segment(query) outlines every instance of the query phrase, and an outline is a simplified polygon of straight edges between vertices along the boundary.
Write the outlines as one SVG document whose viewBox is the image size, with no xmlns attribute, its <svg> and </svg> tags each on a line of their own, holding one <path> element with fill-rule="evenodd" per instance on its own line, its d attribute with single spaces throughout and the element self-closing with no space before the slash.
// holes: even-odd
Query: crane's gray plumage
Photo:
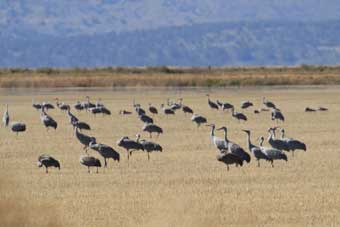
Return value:
<svg viewBox="0 0 340 227">
<path fill-rule="evenodd" d="M 89 144 L 89 147 L 94 150 L 98 152 L 104 159 L 104 167 L 107 167 L 107 159 L 112 159 L 115 161 L 119 162 L 120 160 L 120 154 L 115 150 L 111 147 L 107 145 L 103 144 L 99 144 L 93 141 L 92 140 Z"/>
<path fill-rule="evenodd" d="M 12 122 L 11 125 L 11 130 L 17 134 L 17 136 L 19 132 L 23 132 L 26 131 L 26 125 L 24 123 L 18 122 Z"/>
<path fill-rule="evenodd" d="M 243 160 L 249 163 L 251 159 L 250 155 L 240 146 L 237 144 L 229 140 L 228 141 L 227 134 L 227 127 L 223 127 L 225 126 L 222 127 L 217 130 L 222 130 L 224 131 L 225 141 L 226 145 L 227 143 L 227 150 L 224 152 L 229 152 L 234 154 L 238 156 Z"/>
<path fill-rule="evenodd" d="M 71 113 L 70 108 L 68 108 L 67 112 L 69 120 L 69 121 L 72 125 L 74 122 L 78 122 L 79 120 L 76 116 Z"/>
<path fill-rule="evenodd" d="M 70 109 L 70 105 L 64 103 L 60 103 L 59 100 L 59 98 L 56 98 L 56 104 L 59 109 L 63 111 L 68 111 L 66 110 Z"/>
<path fill-rule="evenodd" d="M 163 103 L 162 105 L 161 103 L 161 106 L 162 110 L 165 115 L 174 115 L 175 113 L 175 111 L 174 110 L 170 108 L 166 108 Z"/>
<path fill-rule="evenodd" d="M 96 142 L 96 138 L 94 137 L 89 136 L 79 132 L 77 127 L 75 130 L 76 137 L 80 143 L 84 145 L 84 148 L 83 148 L 87 153 L 87 150 L 89 146 L 90 142 L 96 143 L 94 142 Z"/>
<path fill-rule="evenodd" d="M 47 110 L 56 108 L 53 106 L 55 105 L 50 104 L 52 103 L 43 102 L 41 108 L 42 109 L 46 109 Z"/>
<path fill-rule="evenodd" d="M 163 129 L 159 126 L 155 124 L 145 124 L 142 129 L 144 131 L 149 133 L 150 134 L 150 138 L 152 137 L 152 133 L 157 133 L 157 136 L 160 136 L 158 135 L 163 133 Z"/>
<path fill-rule="evenodd" d="M 223 152 L 228 149 L 228 148 L 227 144 L 225 140 L 216 136 L 215 135 L 215 126 L 216 128 L 215 124 L 210 124 L 206 126 L 211 127 L 211 131 L 210 136 L 213 143 L 220 152 Z"/>
<path fill-rule="evenodd" d="M 151 103 L 149 103 L 149 112 L 153 114 L 158 114 L 158 112 L 157 108 L 151 105 Z"/>
<path fill-rule="evenodd" d="M 130 111 L 124 110 L 120 110 L 119 113 L 121 115 L 130 115 L 133 113 Z"/>
<path fill-rule="evenodd" d="M 251 138 L 250 140 L 251 134 L 250 130 L 241 130 L 245 132 L 246 132 L 247 136 L 247 143 L 250 154 L 251 152 L 257 160 L 258 162 L 258 167 L 260 167 L 260 161 L 261 159 L 266 160 L 268 161 L 269 159 L 265 153 L 257 146 L 251 143 Z"/>
<path fill-rule="evenodd" d="M 138 116 L 141 121 L 146 124 L 150 124 L 154 123 L 153 119 L 147 115 L 143 114 Z"/>
<path fill-rule="evenodd" d="M 318 110 L 319 111 L 328 111 L 328 108 L 323 107 L 319 107 Z"/>
<path fill-rule="evenodd" d="M 142 145 L 144 147 L 144 151 L 146 151 L 148 155 L 148 160 L 150 160 L 150 156 L 149 153 L 155 151 L 157 151 L 162 152 L 163 150 L 162 146 L 154 142 L 148 141 L 144 139 L 143 139 L 139 141 Z"/>
<path fill-rule="evenodd" d="M 192 109 L 189 107 L 185 105 L 182 105 L 182 109 L 185 114 L 190 113 L 188 114 L 193 114 L 194 113 Z"/>
<path fill-rule="evenodd" d="M 91 129 L 90 125 L 84 122 L 79 121 L 76 121 L 72 122 L 72 124 L 74 128 L 78 128 L 80 131 L 83 130 L 91 130 Z"/>
<path fill-rule="evenodd" d="M 84 110 L 84 105 L 79 101 L 77 101 L 73 106 L 75 109 L 79 111 Z"/>
<path fill-rule="evenodd" d="M 126 149 L 127 153 L 128 161 L 130 156 L 130 155 L 133 150 L 143 150 L 144 152 L 144 148 L 143 146 L 139 141 L 135 141 L 131 139 L 128 138 L 130 137 L 124 136 L 126 137 L 122 137 L 121 139 L 117 141 L 117 145 L 125 149 Z"/>
<path fill-rule="evenodd" d="M 283 122 L 285 121 L 284 115 L 282 113 L 279 109 L 272 109 L 271 115 L 271 119 L 274 120 L 278 121 L 279 120 Z"/>
<path fill-rule="evenodd" d="M 40 110 L 42 107 L 43 106 L 39 103 L 35 103 L 33 99 L 32 100 L 32 107 L 36 109 L 36 110 Z"/>
<path fill-rule="evenodd" d="M 225 102 L 223 103 L 218 100 L 215 102 L 221 107 L 223 111 L 226 110 L 228 110 L 233 108 L 235 107 L 231 104 L 227 102 Z"/>
<path fill-rule="evenodd" d="M 42 107 L 41 112 L 41 120 L 44 125 L 48 131 L 49 126 L 50 127 L 51 127 L 55 129 L 56 130 L 58 125 L 56 121 L 50 116 L 45 112 L 45 107 Z"/>
<path fill-rule="evenodd" d="M 240 165 L 241 167 L 243 164 L 243 159 L 239 157 L 239 156 L 232 153 L 219 153 L 216 158 L 217 158 L 218 161 L 222 162 L 227 165 L 227 169 L 229 172 L 229 165 L 234 164 L 236 164 L 236 166 Z"/>
<path fill-rule="evenodd" d="M 208 105 L 209 105 L 211 109 L 215 109 L 218 110 L 219 108 L 219 106 L 214 102 L 210 100 L 210 95 L 209 94 L 205 95 L 208 97 Z"/>
<path fill-rule="evenodd" d="M 38 161 L 37 164 L 39 168 L 43 166 L 45 167 L 46 171 L 47 174 L 48 172 L 48 168 L 50 167 L 54 167 L 59 169 L 60 171 L 60 165 L 59 161 L 52 157 L 52 156 L 45 154 L 43 154 L 38 157 Z"/>
<path fill-rule="evenodd" d="M 267 108 L 271 108 L 276 109 L 276 105 L 272 102 L 265 99 L 267 98 L 263 97 L 263 103 Z"/>
<path fill-rule="evenodd" d="M 242 114 L 244 113 L 235 112 L 234 108 L 230 109 L 232 110 L 232 117 L 233 117 L 239 121 L 244 120 L 242 121 L 247 121 L 247 119 L 246 115 Z"/>
<path fill-rule="evenodd" d="M 277 149 L 280 150 L 289 151 L 289 149 L 288 145 L 284 140 L 278 139 L 274 137 L 275 135 L 275 128 L 269 128 L 268 131 L 269 135 L 267 141 L 268 139 L 268 142 L 272 147 Z"/>
<path fill-rule="evenodd" d="M 198 127 L 202 124 L 207 123 L 207 119 L 204 117 L 197 114 L 193 114 L 191 118 L 191 120 L 197 124 L 197 128 Z"/>
<path fill-rule="evenodd" d="M 101 163 L 100 160 L 92 156 L 80 156 L 80 162 L 83 166 L 84 165 L 88 167 L 88 173 L 90 173 L 90 167 L 96 167 L 97 169 L 97 174 L 98 172 L 98 168 L 101 167 Z"/>
<path fill-rule="evenodd" d="M 283 160 L 288 161 L 288 159 L 286 155 L 283 151 L 279 150 L 280 149 L 264 147 L 262 146 L 264 139 L 262 136 L 260 139 L 260 148 L 263 153 L 265 153 L 271 163 L 272 167 L 274 167 L 274 160 Z"/>
<path fill-rule="evenodd" d="M 285 141 L 287 144 L 289 148 L 289 150 L 291 150 L 294 157 L 294 151 L 297 150 L 301 150 L 306 151 L 306 144 L 296 139 L 290 138 L 285 138 L 285 131 L 282 127 L 281 132 L 281 140 Z"/>
<path fill-rule="evenodd" d="M 253 103 L 247 100 L 248 101 L 242 101 L 241 103 L 241 107 L 242 109 L 246 109 L 254 105 L 253 104 Z"/>
<path fill-rule="evenodd" d="M 8 127 L 10 119 L 8 109 L 8 104 L 6 104 L 6 109 L 3 115 L 3 116 L 2 120 L 4 127 Z"/>
</svg>

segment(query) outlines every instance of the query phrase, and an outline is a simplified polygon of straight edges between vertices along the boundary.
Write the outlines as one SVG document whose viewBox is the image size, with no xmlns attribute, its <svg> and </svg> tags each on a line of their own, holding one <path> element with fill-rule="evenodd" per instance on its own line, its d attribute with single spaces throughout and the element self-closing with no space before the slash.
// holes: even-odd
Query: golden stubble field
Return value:
<svg viewBox="0 0 340 227">
<path fill-rule="evenodd" d="M 319 87 L 315 88 L 301 87 L 275 89 L 271 88 L 231 89 L 163 89 L 151 88 L 115 90 L 105 89 L 82 90 L 78 89 L 60 90 L 0 90 L 1 112 L 5 103 L 9 103 L 9 111 L 12 120 L 25 122 L 28 127 L 27 132 L 17 136 L 4 127 L 0 129 L 0 226 L 245 226 L 299 226 L 310 225 L 321 226 L 340 225 L 340 133 L 339 128 L 340 106 L 340 89 L 336 87 Z M 227 101 L 239 106 L 240 101 L 248 99 L 258 107 L 264 95 L 273 101 L 281 108 L 286 118 L 285 126 L 287 137 L 299 138 L 307 144 L 307 153 L 297 152 L 294 158 L 288 153 L 289 162 L 276 162 L 274 169 L 267 163 L 263 163 L 259 169 L 254 161 L 240 168 L 232 167 L 228 173 L 226 166 L 216 160 L 216 150 L 209 137 L 209 128 L 203 126 L 198 129 L 180 110 L 173 118 L 162 115 L 154 117 L 155 122 L 163 127 L 165 133 L 158 138 L 151 139 L 163 145 L 163 153 L 152 153 L 150 162 L 146 154 L 141 152 L 134 153 L 128 166 L 125 151 L 116 145 L 116 141 L 123 136 L 135 137 L 136 133 L 141 133 L 143 138 L 149 139 L 147 134 L 141 132 L 142 124 L 135 114 L 128 116 L 117 115 L 120 109 L 132 110 L 133 98 L 144 107 L 150 102 L 158 106 L 168 98 L 175 99 L 183 97 L 185 104 L 190 106 L 198 113 L 207 117 L 209 122 L 221 126 L 226 125 L 229 129 L 229 138 L 246 148 L 246 136 L 240 129 L 251 129 L 253 144 L 260 135 L 267 136 L 267 128 L 275 124 L 270 120 L 269 111 L 256 115 L 252 113 L 253 109 L 244 111 L 249 118 L 247 123 L 239 123 L 228 113 L 213 111 L 207 105 L 206 92 L 211 93 L 211 98 Z M 72 104 L 79 100 L 83 100 L 86 95 L 90 96 L 94 102 L 100 97 L 105 105 L 112 111 L 112 117 L 92 116 L 85 112 L 78 113 L 73 111 L 80 119 L 89 123 L 93 129 L 88 134 L 98 137 L 98 142 L 113 146 L 121 155 L 121 163 L 114 163 L 110 159 L 108 168 L 98 173 L 87 174 L 87 168 L 79 164 L 79 156 L 84 153 L 81 145 L 77 140 L 65 114 L 58 110 L 52 110 L 48 113 L 58 121 L 58 129 L 46 131 L 40 120 L 39 113 L 31 107 L 32 97 L 36 101 L 53 101 L 56 96 L 65 102 Z M 61 161 L 61 170 L 53 169 L 47 174 L 36 166 L 37 156 L 43 153 L 48 153 Z M 316 107 L 320 105 L 328 107 L 330 112 L 304 113 L 304 106 Z M 93 150 L 90 154 L 99 157 Z"/>
</svg>

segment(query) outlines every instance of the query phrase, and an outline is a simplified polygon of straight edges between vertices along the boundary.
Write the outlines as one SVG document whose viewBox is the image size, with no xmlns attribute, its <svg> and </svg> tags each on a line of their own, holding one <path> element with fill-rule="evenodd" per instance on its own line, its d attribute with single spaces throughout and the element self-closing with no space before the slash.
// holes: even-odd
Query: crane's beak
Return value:
<svg viewBox="0 0 340 227">
<path fill-rule="evenodd" d="M 216 129 L 218 130 L 223 130 L 225 128 L 222 127 L 220 128 Z"/>
</svg>

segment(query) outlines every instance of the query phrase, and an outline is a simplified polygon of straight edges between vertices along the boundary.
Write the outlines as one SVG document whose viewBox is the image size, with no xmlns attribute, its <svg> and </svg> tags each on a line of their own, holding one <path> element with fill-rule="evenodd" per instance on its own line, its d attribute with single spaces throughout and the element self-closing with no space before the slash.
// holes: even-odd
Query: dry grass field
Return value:
<svg viewBox="0 0 340 227">
<path fill-rule="evenodd" d="M 231 88 L 210 90 L 206 88 L 186 89 L 162 89 L 158 88 L 86 90 L 78 89 L 0 90 L 1 113 L 5 103 L 9 103 L 9 110 L 12 121 L 24 121 L 28 127 L 26 132 L 17 136 L 5 128 L 0 128 L 0 226 L 196 226 L 340 226 L 340 132 L 339 128 L 340 104 L 340 87 L 293 87 L 288 88 Z M 248 122 L 239 123 L 227 113 L 212 111 L 207 104 L 206 92 L 211 93 L 211 98 L 228 101 L 238 106 L 241 100 L 250 99 L 258 108 L 264 95 L 276 103 L 285 114 L 286 122 L 282 124 L 286 130 L 287 137 L 298 138 L 307 144 L 307 152 L 297 152 L 294 158 L 288 153 L 288 162 L 275 162 L 275 169 L 265 162 L 259 169 L 254 161 L 239 168 L 232 166 L 228 173 L 226 166 L 216 160 L 216 149 L 210 140 L 208 127 L 197 128 L 180 110 L 174 117 L 154 116 L 155 122 L 164 128 L 165 134 L 153 139 L 164 147 L 163 153 L 152 153 L 148 162 L 146 153 L 134 152 L 128 165 L 125 152 L 115 144 L 124 135 L 133 137 L 140 132 L 143 138 L 149 139 L 147 134 L 141 132 L 142 124 L 135 114 L 128 116 L 117 115 L 120 109 L 132 109 L 133 98 L 145 107 L 150 102 L 158 106 L 168 98 L 175 99 L 183 97 L 184 103 L 190 106 L 198 113 L 207 117 L 208 121 L 219 126 L 226 125 L 229 129 L 229 138 L 246 148 L 246 135 L 240 129 L 249 129 L 253 131 L 252 142 L 262 135 L 267 137 L 267 128 L 275 124 L 270 120 L 269 112 L 254 115 L 251 109 L 244 111 L 249 117 Z M 110 159 L 108 168 L 88 174 L 87 168 L 79 164 L 79 156 L 84 153 L 69 124 L 66 114 L 56 109 L 48 112 L 59 122 L 57 130 L 46 131 L 40 121 L 39 113 L 31 107 L 32 100 L 54 102 L 55 96 L 67 103 L 74 104 L 78 99 L 82 101 L 87 94 L 95 101 L 99 96 L 112 112 L 111 117 L 93 116 L 85 112 L 78 113 L 73 111 L 78 117 L 91 125 L 92 129 L 88 134 L 96 136 L 98 141 L 113 146 L 121 155 L 121 163 L 114 163 Z M 49 174 L 36 166 L 37 156 L 46 152 L 61 161 L 61 170 L 51 169 Z M 330 112 L 304 113 L 305 106 L 316 107 L 320 105 L 328 107 Z M 99 156 L 93 151 L 89 151 L 91 155 Z"/>
<path fill-rule="evenodd" d="M 60 69 L 47 68 L 31 69 L 14 68 L 6 69 L 0 69 L 0 88 L 11 88 L 16 87 L 35 88 L 48 87 L 53 88 L 58 87 L 62 88 L 67 87 L 148 87 L 152 86 L 161 87 L 203 87 L 254 86 L 283 85 L 329 85 L 340 84 L 340 66 L 323 66 L 303 65 L 298 67 L 211 67 L 169 67 L 165 66 L 161 67 L 120 67 L 98 68 L 82 68 Z"/>
</svg>

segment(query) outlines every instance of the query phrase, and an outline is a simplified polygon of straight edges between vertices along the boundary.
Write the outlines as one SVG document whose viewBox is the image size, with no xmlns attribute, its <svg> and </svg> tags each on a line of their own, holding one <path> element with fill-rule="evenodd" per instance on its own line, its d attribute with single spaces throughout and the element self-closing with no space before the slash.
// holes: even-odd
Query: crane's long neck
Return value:
<svg viewBox="0 0 340 227">
<path fill-rule="evenodd" d="M 273 135 L 270 131 L 268 137 L 268 141 L 272 141 L 273 139 Z"/>
<path fill-rule="evenodd" d="M 211 129 L 211 137 L 214 137 L 215 135 L 215 126 L 212 126 Z"/>
<path fill-rule="evenodd" d="M 260 147 L 264 146 L 263 145 L 264 139 L 262 137 L 259 144 Z"/>
<path fill-rule="evenodd" d="M 281 132 L 281 138 L 283 139 L 285 136 L 285 131 L 283 129 Z"/>
<path fill-rule="evenodd" d="M 224 133 L 225 141 L 228 143 L 229 142 L 227 136 L 227 129 L 224 129 Z"/>
<path fill-rule="evenodd" d="M 247 145 L 250 151 L 251 151 L 254 146 L 251 142 L 250 135 L 250 133 L 247 133 Z"/>
</svg>

